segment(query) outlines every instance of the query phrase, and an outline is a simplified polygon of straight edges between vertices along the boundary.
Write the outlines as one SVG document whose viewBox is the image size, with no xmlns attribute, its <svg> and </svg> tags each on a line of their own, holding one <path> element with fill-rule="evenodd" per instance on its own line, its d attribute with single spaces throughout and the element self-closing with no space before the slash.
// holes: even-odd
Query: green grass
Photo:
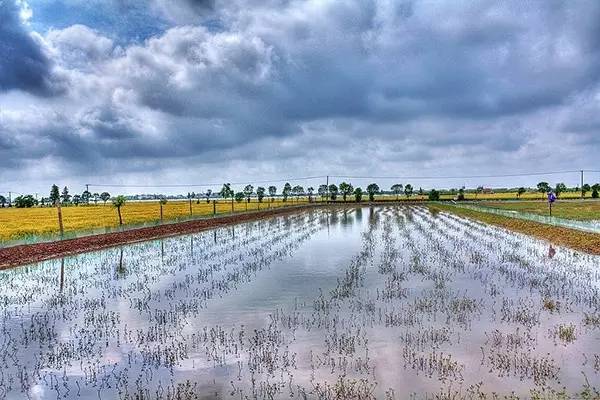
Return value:
<svg viewBox="0 0 600 400">
<path fill-rule="evenodd" d="M 561 218 L 585 221 L 590 220 L 600 220 L 600 201 L 562 201 L 558 200 L 553 206 L 552 211 L 553 216 Z M 538 201 L 492 202 L 482 202 L 481 205 L 494 208 L 519 211 L 542 215 L 549 215 L 549 209 L 547 201 Z"/>
</svg>

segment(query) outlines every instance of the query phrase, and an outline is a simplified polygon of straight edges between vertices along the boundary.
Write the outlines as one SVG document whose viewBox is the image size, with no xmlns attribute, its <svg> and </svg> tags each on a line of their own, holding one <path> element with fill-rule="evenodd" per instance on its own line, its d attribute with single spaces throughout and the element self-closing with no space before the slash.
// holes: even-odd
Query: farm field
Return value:
<svg viewBox="0 0 600 400">
<path fill-rule="evenodd" d="M 0 242 L 23 239 L 34 239 L 38 236 L 55 235 L 59 233 L 56 209 L 51 207 L 35 207 L 22 209 L 12 208 L 0 208 Z M 118 217 L 115 209 L 109 203 L 105 205 L 88 205 L 62 207 L 64 228 L 67 234 L 98 229 L 118 227 Z M 160 207 L 157 201 L 150 201 L 138 202 L 130 201 L 125 204 L 122 209 L 123 220 L 125 225 L 134 225 L 157 223 L 160 219 Z M 267 207 L 277 207 L 308 203 L 308 197 L 290 198 L 287 202 L 277 199 L 271 203 L 265 199 L 261 204 L 253 198 L 250 203 L 242 202 L 234 202 L 234 211 L 239 212 L 263 209 Z M 163 208 L 163 217 L 165 221 L 173 221 L 190 217 L 189 202 L 185 201 L 169 201 Z M 507 200 L 516 198 L 517 193 L 500 193 L 474 194 L 466 193 L 466 200 Z M 209 216 L 213 214 L 213 205 L 203 201 L 198 202 L 192 201 L 192 217 Z M 410 197 L 390 195 L 375 195 L 375 201 L 423 201 L 427 200 L 427 196 L 418 194 Z M 217 214 L 231 213 L 231 202 L 227 200 L 217 200 Z M 539 193 L 525 193 L 521 198 L 539 198 Z M 445 194 L 440 196 L 442 200 L 454 199 L 454 195 Z M 565 193 L 562 198 L 577 197 L 578 193 Z M 320 202 L 324 199 L 317 196 L 314 201 Z M 354 202 L 354 197 L 350 196 L 347 202 Z M 365 203 L 369 200 L 364 196 L 362 202 Z M 336 200 L 341 203 L 341 196 Z M 500 202 L 497 206 L 504 206 Z"/>
<path fill-rule="evenodd" d="M 4 328 L 0 331 L 3 399 L 35 398 L 141 398 L 374 399 L 597 398 L 600 387 L 600 295 L 600 257 L 556 247 L 550 255 L 547 242 L 423 206 L 378 205 L 338 209 L 318 209 L 177 237 L 137 244 L 0 271 L 0 313 Z"/>
<path fill-rule="evenodd" d="M 57 211 L 55 207 L 35 207 L 33 208 L 0 208 L 0 241 L 6 241 L 59 233 Z M 70 233 L 95 229 L 117 227 L 119 223 L 116 209 L 111 204 L 105 205 L 94 205 L 62 207 L 63 221 L 65 232 Z M 160 206 L 158 202 L 132 202 L 125 203 L 121 209 L 124 225 L 135 225 L 147 223 L 158 223 L 160 219 Z M 284 201 L 276 200 L 270 204 L 265 200 L 262 204 L 255 201 L 249 202 L 233 202 L 234 212 L 241 212 L 306 203 L 306 200 L 300 199 L 299 201 L 293 200 Z M 169 201 L 163 208 L 163 217 L 166 222 L 190 217 L 189 201 Z M 192 217 L 209 216 L 213 214 L 213 204 L 202 201 L 198 204 L 193 200 L 192 205 Z M 216 203 L 217 214 L 231 213 L 232 202 L 223 200 Z"/>
<path fill-rule="evenodd" d="M 594 220 L 600 220 L 600 201 L 559 201 L 555 202 L 552 208 L 552 215 L 556 217 L 585 221 Z M 549 211 L 549 207 L 547 201 L 521 201 L 517 202 L 482 202 L 481 205 L 489 207 L 526 212 L 542 215 L 548 215 Z"/>
</svg>

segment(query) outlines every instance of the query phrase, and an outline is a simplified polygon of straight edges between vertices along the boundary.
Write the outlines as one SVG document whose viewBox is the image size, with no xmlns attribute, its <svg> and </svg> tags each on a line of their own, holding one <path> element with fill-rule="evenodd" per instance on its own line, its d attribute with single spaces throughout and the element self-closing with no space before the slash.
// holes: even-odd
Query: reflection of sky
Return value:
<svg viewBox="0 0 600 400">
<path fill-rule="evenodd" d="M 451 329 L 450 343 L 443 343 L 436 351 L 449 354 L 466 368 L 463 374 L 468 384 L 484 381 L 486 390 L 527 392 L 533 382 L 515 377 L 499 377 L 483 364 L 481 346 L 489 352 L 485 334 L 497 328 L 505 333 L 514 332 L 518 325 L 501 321 L 500 310 L 503 296 L 510 299 L 524 298 L 536 307 L 542 302 L 539 294 L 507 281 L 506 276 L 535 280 L 547 278 L 551 288 L 564 285 L 572 299 L 592 293 L 592 288 L 598 288 L 600 276 L 589 271 L 599 258 L 558 249 L 553 260 L 546 259 L 547 245 L 522 235 L 514 235 L 441 213 L 434 217 L 422 208 L 366 207 L 359 210 L 316 212 L 300 219 L 286 217 L 217 229 L 216 242 L 213 231 L 122 247 L 124 266 L 118 273 L 120 248 L 80 255 L 66 259 L 63 295 L 59 292 L 60 261 L 51 261 L 0 273 L 1 302 L 0 309 L 12 338 L 21 337 L 20 321 L 40 320 L 42 316 L 58 317 L 55 330 L 60 343 L 74 342 L 106 327 L 102 321 L 93 326 L 84 324 L 85 318 L 119 315 L 120 346 L 113 339 L 97 336 L 91 345 L 99 347 L 98 358 L 89 360 L 100 365 L 125 367 L 130 354 L 139 359 L 140 351 L 187 338 L 211 327 L 236 332 L 244 324 L 247 339 L 255 329 L 267 328 L 274 312 L 290 313 L 295 309 L 302 317 L 313 318 L 313 302 L 321 293 L 327 298 L 363 250 L 363 236 L 371 229 L 375 251 L 371 260 L 364 265 L 364 285 L 357 289 L 356 297 L 341 301 L 328 318 L 337 318 L 344 327 L 338 327 L 340 335 L 352 326 L 362 326 L 367 315 L 349 308 L 372 302 L 382 311 L 362 328 L 369 341 L 369 356 L 379 388 L 420 392 L 438 390 L 441 384 L 438 380 L 405 368 L 401 334 L 431 327 Z M 583 306 L 573 303 L 569 312 L 553 315 L 539 311 L 541 324 L 531 329 L 537 340 L 536 349 L 524 350 L 539 357 L 549 353 L 561 369 L 561 385 L 576 389 L 581 381 L 581 354 L 596 349 L 599 338 L 597 331 L 577 330 L 577 342 L 565 346 L 550 339 L 547 332 L 560 323 L 581 323 Z M 229 390 L 228 381 L 237 379 L 238 363 L 247 364 L 248 353 L 224 355 L 224 366 L 214 368 L 214 361 L 208 360 L 203 347 L 191 348 L 190 339 L 184 339 L 188 346 L 188 357 L 174 367 L 175 379 L 216 383 L 205 387 L 206 392 Z M 478 300 L 482 307 L 472 315 L 473 320 L 464 324 L 448 318 L 445 313 L 425 314 L 421 326 L 383 327 L 377 319 L 390 310 L 409 309 L 415 300 L 427 298 L 435 293 L 443 293 L 445 297 L 435 298 L 437 306 L 464 298 Z M 293 333 L 282 329 L 291 351 L 296 352 L 298 369 L 294 371 L 295 382 L 310 387 L 309 350 L 319 355 L 324 349 L 325 329 L 316 327 L 309 330 L 300 327 Z M 408 298 L 385 302 L 377 300 L 389 277 L 379 271 L 383 255 L 384 229 L 389 229 L 393 248 L 397 251 L 396 268 L 406 271 L 408 279 L 402 283 Z M 432 275 L 409 274 L 416 253 L 428 274 L 444 273 L 445 290 L 435 291 Z M 251 261 L 257 262 L 266 257 L 274 257 L 262 267 L 242 278 L 236 283 L 224 279 Z M 164 332 L 152 321 L 158 309 L 179 318 L 181 323 L 162 325 Z M 212 287 L 212 281 L 231 284 L 214 292 L 214 297 L 204 302 L 200 290 Z M 32 360 L 39 348 L 34 340 L 33 346 L 19 348 L 20 361 Z M 41 383 L 30 390 L 32 398 L 49 398 L 51 391 Z M 166 343 L 136 340 L 138 334 L 166 334 Z M 70 377 L 84 377 L 79 361 L 65 370 Z M 170 372 L 163 368 L 154 371 L 154 382 L 170 380 Z M 337 376 L 323 366 L 317 378 L 334 382 Z M 501 296 L 493 298 L 488 294 L 491 283 L 498 287 Z M 589 364 L 586 368 L 591 384 L 599 384 Z M 139 364 L 134 363 L 130 370 L 130 382 L 139 371 Z M 207 271 L 212 271 L 207 282 L 193 280 Z M 516 257 L 526 261 L 526 269 L 508 260 Z M 365 348 L 358 345 L 356 356 L 366 358 Z M 95 390 L 88 387 L 83 394 L 97 397 Z M 481 254 L 481 262 L 473 261 L 474 251 Z M 584 280 L 570 282 L 578 276 L 587 276 Z M 105 303 L 107 308 L 91 305 Z"/>
</svg>

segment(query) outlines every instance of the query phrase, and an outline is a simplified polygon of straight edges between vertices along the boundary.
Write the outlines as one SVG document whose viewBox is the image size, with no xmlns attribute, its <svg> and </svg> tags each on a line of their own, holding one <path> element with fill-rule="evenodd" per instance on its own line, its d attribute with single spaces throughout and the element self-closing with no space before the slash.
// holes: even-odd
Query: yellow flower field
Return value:
<svg viewBox="0 0 600 400">
<path fill-rule="evenodd" d="M 59 232 L 57 213 L 57 209 L 53 207 L 36 207 L 32 208 L 0 208 L 0 241 L 19 239 L 41 235 L 55 234 Z M 105 205 L 86 205 L 62 207 L 63 221 L 65 232 L 71 232 L 102 228 L 118 227 L 118 218 L 116 209 L 109 203 Z M 121 209 L 124 224 L 140 224 L 160 221 L 160 206 L 158 201 L 149 201 L 139 202 L 129 201 Z M 259 203 L 255 200 L 249 203 L 243 202 L 234 202 L 234 212 L 240 212 L 299 204 L 306 203 L 306 199 L 298 201 L 290 199 L 286 202 L 277 200 L 270 204 L 265 198 L 264 203 Z M 164 221 L 190 217 L 189 201 L 169 201 L 163 208 Z M 198 204 L 193 200 L 192 205 L 192 217 L 208 216 L 213 214 L 213 204 L 202 201 Z M 216 204 L 217 214 L 231 213 L 232 209 L 231 201 L 220 200 Z"/>
</svg>

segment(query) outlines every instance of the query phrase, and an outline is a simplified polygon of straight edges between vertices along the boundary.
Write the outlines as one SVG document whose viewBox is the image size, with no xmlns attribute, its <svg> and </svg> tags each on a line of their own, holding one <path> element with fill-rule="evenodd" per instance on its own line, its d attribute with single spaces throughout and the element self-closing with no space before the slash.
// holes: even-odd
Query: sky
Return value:
<svg viewBox="0 0 600 400">
<path fill-rule="evenodd" d="M 501 186 L 535 185 L 540 180 L 578 185 L 578 172 L 544 176 L 485 178 L 446 178 L 549 171 L 600 170 L 600 1 L 524 1 L 260 0 L 0 0 L 0 192 L 45 193 L 53 183 L 81 192 L 85 185 L 125 185 L 108 190 L 114 193 L 188 192 L 182 188 L 140 188 L 133 185 L 160 185 L 275 181 L 297 177 L 332 175 L 413 177 L 388 179 L 345 179 L 363 187 L 373 180 L 385 188 L 397 181 L 418 187 Z M 295 181 L 305 186 L 318 186 L 324 178 Z M 585 175 L 590 184 L 600 181 L 600 172 Z"/>
</svg>

